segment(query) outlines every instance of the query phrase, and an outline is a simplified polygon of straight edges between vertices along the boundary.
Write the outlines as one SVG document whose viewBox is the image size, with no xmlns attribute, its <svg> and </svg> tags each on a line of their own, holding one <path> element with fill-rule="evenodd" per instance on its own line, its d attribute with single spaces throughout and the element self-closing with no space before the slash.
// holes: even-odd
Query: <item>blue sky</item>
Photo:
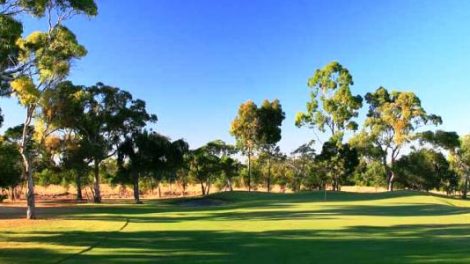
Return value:
<svg viewBox="0 0 470 264">
<path fill-rule="evenodd" d="M 90 85 L 99 81 L 130 91 L 134 96 L 145 100 L 150 111 L 158 115 L 157 131 L 176 139 L 186 138 L 193 148 L 217 138 L 234 142 L 228 131 L 239 105 L 250 98 L 259 104 L 263 99 L 279 99 L 286 113 L 280 145 L 283 151 L 289 151 L 315 137 L 310 130 L 294 127 L 294 113 L 304 110 L 308 97 L 307 79 L 318 68 L 335 59 L 350 70 L 354 80 L 353 93 L 363 94 L 380 86 L 390 89 L 409 90 L 417 93 L 427 111 L 441 115 L 445 123 L 439 128 L 470 134 L 470 11 L 470 1 L 417 1 L 384 1 L 242 0 L 148 0 L 144 1 L 98 0 L 99 14 L 96 18 L 76 18 L 66 23 L 89 50 L 87 57 L 75 62 L 70 79 L 78 84 Z M 24 113 L 14 99 L 0 99 L 0 105 L 6 118 L 2 130 L 22 122 Z M 41 27 L 43 22 L 28 18 L 25 25 L 26 34 Z"/>
</svg>

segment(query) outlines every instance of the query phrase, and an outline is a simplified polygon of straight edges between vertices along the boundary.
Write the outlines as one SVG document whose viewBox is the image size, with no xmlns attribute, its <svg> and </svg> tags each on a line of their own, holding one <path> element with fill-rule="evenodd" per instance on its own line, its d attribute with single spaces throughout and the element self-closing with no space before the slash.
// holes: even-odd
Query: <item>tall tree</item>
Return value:
<svg viewBox="0 0 470 264">
<path fill-rule="evenodd" d="M 82 137 L 88 147 L 89 145 L 87 159 L 93 162 L 94 182 L 94 202 L 98 203 L 101 202 L 99 169 L 102 161 L 112 156 L 116 153 L 118 145 L 125 139 L 139 131 L 146 126 L 148 122 L 156 122 L 156 116 L 147 113 L 145 102 L 138 99 L 134 99 L 130 93 L 117 88 L 98 83 L 97 85 L 86 88 L 83 105 L 83 113 L 75 117 L 74 127 Z"/>
<path fill-rule="evenodd" d="M 414 131 L 423 125 L 431 123 L 436 125 L 442 123 L 441 118 L 436 115 L 427 113 L 422 106 L 419 98 L 413 92 L 406 92 L 394 91 L 389 93 L 385 88 L 381 87 L 372 93 L 367 93 L 366 100 L 369 105 L 368 113 L 362 130 L 355 139 L 355 145 L 369 146 L 368 149 L 372 150 L 386 169 L 388 190 L 392 191 L 395 178 L 392 168 L 401 151 L 407 144 L 416 139 Z"/>
<path fill-rule="evenodd" d="M 67 77 L 73 60 L 83 57 L 86 53 L 85 48 L 79 44 L 74 34 L 68 28 L 63 25 L 63 21 L 77 14 L 92 16 L 97 15 L 97 7 L 93 0 L 86 0 L 80 1 L 72 0 L 20 1 L 1 1 L 2 21 L 10 24 L 9 28 L 13 28 L 12 35 L 6 43 L 0 44 L 3 51 L 5 46 L 9 57 L 13 58 L 7 65 L 3 63 L 1 71 L 2 77 L 2 86 L 8 83 L 13 93 L 26 110 L 26 114 L 20 147 L 20 151 L 23 162 L 23 170 L 26 176 L 28 188 L 27 193 L 27 218 L 32 219 L 36 218 L 35 209 L 34 184 L 33 177 L 33 158 L 27 147 L 32 139 L 28 129 L 34 120 L 36 111 L 41 107 L 40 103 L 49 90 L 55 89 L 58 83 Z M 20 31 L 18 23 L 12 22 L 22 12 L 27 12 L 37 17 L 47 16 L 48 26 L 47 32 L 36 31 L 24 38 L 15 39 L 16 47 L 8 48 L 12 44 L 12 40 Z"/>
<path fill-rule="evenodd" d="M 267 165 L 267 175 L 266 179 L 267 191 L 270 192 L 271 188 L 271 160 L 273 156 L 277 153 L 279 153 L 279 148 L 275 146 L 281 139 L 281 127 L 282 123 L 285 118 L 285 114 L 282 109 L 281 103 L 277 99 L 269 103 L 269 100 L 264 100 L 262 105 L 258 110 L 259 130 L 257 134 L 258 139 L 257 140 L 261 152 L 265 154 Z"/>
<path fill-rule="evenodd" d="M 343 138 L 346 130 L 357 131 L 358 125 L 353 119 L 358 116 L 358 112 L 362 105 L 362 97 L 359 95 L 353 95 L 350 88 L 353 84 L 353 79 L 348 69 L 344 67 L 338 62 L 331 62 L 321 69 L 317 69 L 312 77 L 308 81 L 308 85 L 312 90 L 310 94 L 310 101 L 306 104 L 307 109 L 306 112 L 297 113 L 295 121 L 297 127 L 307 126 L 316 131 L 329 134 L 329 139 L 324 144 L 323 151 L 335 149 L 337 151 L 329 152 L 321 157 L 328 157 L 331 161 L 335 160 L 339 161 L 344 160 L 342 156 L 331 156 L 332 153 L 339 155 L 343 153 L 341 148 L 346 145 L 348 149 L 344 149 L 344 153 L 349 153 L 349 144 L 343 145 Z M 333 176 L 333 189 L 339 188 L 339 179 L 340 175 Z M 335 167 L 338 167 L 329 162 L 323 162 L 329 167 L 330 173 L 336 173 Z"/>
<path fill-rule="evenodd" d="M 259 130 L 258 106 L 252 101 L 250 100 L 240 105 L 237 116 L 233 121 L 231 125 L 230 133 L 236 137 L 237 145 L 248 158 L 248 190 L 251 191 L 251 159 L 257 146 L 258 141 L 260 128 Z"/>
</svg>

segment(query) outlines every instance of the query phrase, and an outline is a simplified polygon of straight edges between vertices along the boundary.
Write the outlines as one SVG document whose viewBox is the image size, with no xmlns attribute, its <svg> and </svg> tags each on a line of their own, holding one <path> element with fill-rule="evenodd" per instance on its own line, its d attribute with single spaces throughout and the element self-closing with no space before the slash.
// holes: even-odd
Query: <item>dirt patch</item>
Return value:
<svg viewBox="0 0 470 264">
<path fill-rule="evenodd" d="M 220 206 L 225 204 L 227 202 L 221 201 L 223 200 L 207 199 L 204 198 L 200 199 L 196 199 L 183 201 L 179 203 L 178 204 L 182 206 L 189 207 L 203 207 Z"/>
</svg>

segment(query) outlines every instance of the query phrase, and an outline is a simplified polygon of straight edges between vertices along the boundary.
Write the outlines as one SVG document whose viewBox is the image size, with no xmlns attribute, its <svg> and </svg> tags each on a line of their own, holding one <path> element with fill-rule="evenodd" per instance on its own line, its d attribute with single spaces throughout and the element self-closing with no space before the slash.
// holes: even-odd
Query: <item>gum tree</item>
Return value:
<svg viewBox="0 0 470 264">
<path fill-rule="evenodd" d="M 317 131 L 328 134 L 329 138 L 324 144 L 323 149 L 335 149 L 335 155 L 322 155 L 329 160 L 324 160 L 330 174 L 335 174 L 330 178 L 338 180 L 333 180 L 333 189 L 338 188 L 340 175 L 336 175 L 337 171 L 334 164 L 343 159 L 340 155 L 344 146 L 343 141 L 344 135 L 347 130 L 354 131 L 358 130 L 358 125 L 353 119 L 358 116 L 358 112 L 362 105 L 362 97 L 358 95 L 353 95 L 350 88 L 353 84 L 353 78 L 347 69 L 337 62 L 331 62 L 321 69 L 317 69 L 312 77 L 308 81 L 308 85 L 311 89 L 310 96 L 310 100 L 306 106 L 307 110 L 296 115 L 295 125 L 299 127 L 306 126 L 313 129 L 315 134 Z"/>
<path fill-rule="evenodd" d="M 26 113 L 20 146 L 20 152 L 23 162 L 23 171 L 27 180 L 27 219 L 36 219 L 33 174 L 34 169 L 33 162 L 34 158 L 27 147 L 32 139 L 28 129 L 34 122 L 36 114 L 40 109 L 42 104 L 46 104 L 44 97 L 49 91 L 54 89 L 63 80 L 68 76 L 72 61 L 86 55 L 86 49 L 78 43 L 76 36 L 62 22 L 76 15 L 96 16 L 97 12 L 97 6 L 93 0 L 63 0 L 25 1 L 19 0 L 17 1 L 1 1 L 1 9 L 2 24 L 8 24 L 12 30 L 7 42 L 1 44 L 1 50 L 8 52 L 7 58 L 12 58 L 5 64 L 5 55 L 2 56 L 1 69 L 2 78 L 1 83 L 3 88 L 7 83 L 11 91 L 18 99 L 20 103 L 25 108 Z M 13 38 L 19 34 L 21 23 L 15 18 L 21 13 L 28 13 L 36 17 L 44 17 L 48 24 L 47 31 L 36 31 L 25 37 L 15 39 L 15 47 L 11 47 Z M 37 129 L 39 139 L 45 132 Z"/>
<path fill-rule="evenodd" d="M 392 168 L 399 155 L 401 150 L 407 145 L 416 139 L 415 131 L 422 126 L 431 123 L 437 125 L 442 123 L 441 118 L 436 115 L 427 113 L 422 106 L 419 98 L 413 92 L 406 92 L 394 91 L 389 93 L 387 89 L 380 87 L 375 92 L 367 93 L 366 98 L 369 108 L 363 129 L 354 140 L 356 145 L 368 146 L 367 148 L 372 150 L 386 169 L 388 190 L 393 192 L 393 185 L 395 178 L 395 174 Z"/>
</svg>

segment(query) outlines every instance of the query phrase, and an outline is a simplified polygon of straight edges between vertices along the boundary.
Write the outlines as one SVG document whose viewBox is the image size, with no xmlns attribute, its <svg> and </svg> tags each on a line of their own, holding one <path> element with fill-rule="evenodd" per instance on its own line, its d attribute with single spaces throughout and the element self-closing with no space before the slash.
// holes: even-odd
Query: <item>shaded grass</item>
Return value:
<svg viewBox="0 0 470 264">
<path fill-rule="evenodd" d="M 43 263 L 215 263 L 442 263 L 470 263 L 470 203 L 417 192 L 407 192 L 360 194 L 354 193 L 328 193 L 325 202 L 323 192 L 288 194 L 277 194 L 235 192 L 215 194 L 201 200 L 176 199 L 164 201 L 147 201 L 142 205 L 84 205 L 62 208 L 41 208 L 41 215 L 51 219 L 36 224 L 5 228 L 0 222 L 0 263 L 37 263 L 38 258 Z M 216 206 L 190 206 L 195 201 L 199 204 L 216 204 Z M 1 220 L 14 222 L 20 220 Z"/>
</svg>

